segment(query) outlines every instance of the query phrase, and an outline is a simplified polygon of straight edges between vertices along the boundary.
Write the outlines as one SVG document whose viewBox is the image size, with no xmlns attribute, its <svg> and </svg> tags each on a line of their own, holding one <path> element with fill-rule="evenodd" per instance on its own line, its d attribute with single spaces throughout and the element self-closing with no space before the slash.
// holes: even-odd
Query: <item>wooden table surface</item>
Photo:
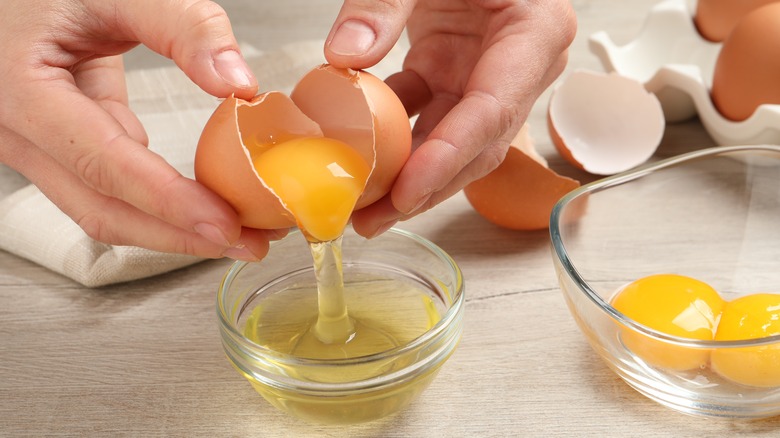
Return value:
<svg viewBox="0 0 780 438">
<path fill-rule="evenodd" d="M 568 312 L 554 276 L 547 232 L 516 232 L 499 229 L 478 217 L 461 194 L 401 227 L 427 237 L 448 251 L 461 266 L 468 286 L 465 328 L 461 345 L 423 397 L 400 415 L 372 423 L 349 427 L 323 427 L 302 423 L 270 407 L 228 363 L 222 353 L 214 307 L 216 286 L 229 265 L 227 260 L 209 261 L 154 278 L 90 290 L 23 259 L 0 251 L 0 436 L 341 436 L 451 436 L 587 436 L 698 437 L 745 435 L 772 436 L 780 432 L 780 420 L 737 422 L 690 417 L 667 409 L 638 394 L 607 369 L 585 341 Z M 288 0 L 277 2 L 250 0 L 223 0 L 239 39 L 265 51 L 292 41 L 324 37 L 341 3 L 336 0 Z M 598 30 L 607 30 L 616 41 L 625 42 L 637 34 L 653 0 L 572 0 L 579 17 L 579 34 L 571 49 L 569 68 L 602 69 L 596 58 L 587 50 L 587 37 Z M 713 144 L 697 120 L 669 126 L 657 155 L 665 156 Z M 593 178 L 575 172 L 559 160 L 549 142 L 544 120 L 547 94 L 538 102 L 529 122 L 539 149 L 559 171 L 587 180 Z M 129 69 L 168 64 L 142 49 L 128 55 Z"/>
</svg>

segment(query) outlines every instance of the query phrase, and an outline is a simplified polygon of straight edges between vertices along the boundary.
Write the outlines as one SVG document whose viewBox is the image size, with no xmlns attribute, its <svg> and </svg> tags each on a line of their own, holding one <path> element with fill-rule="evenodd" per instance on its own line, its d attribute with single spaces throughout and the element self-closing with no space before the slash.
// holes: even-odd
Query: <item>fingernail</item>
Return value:
<svg viewBox="0 0 780 438">
<path fill-rule="evenodd" d="M 279 240 L 287 236 L 289 232 L 289 229 L 285 228 L 281 228 L 283 229 L 278 229 L 268 230 L 269 238 L 269 239 L 274 240 Z"/>
<path fill-rule="evenodd" d="M 253 82 L 252 75 L 248 66 L 241 55 L 236 50 L 226 50 L 218 53 L 214 57 L 214 66 L 216 71 L 222 79 L 229 83 L 238 87 L 244 88 L 253 87 Z"/>
<path fill-rule="evenodd" d="M 260 259 L 251 252 L 246 246 L 242 245 L 236 245 L 238 246 L 228 248 L 224 251 L 222 255 L 231 259 L 245 261 L 250 262 L 259 261 Z"/>
<path fill-rule="evenodd" d="M 407 212 L 405 214 L 409 215 L 415 212 L 421 208 L 428 202 L 432 195 L 432 193 L 429 193 L 421 198 L 413 208 Z"/>
<path fill-rule="evenodd" d="M 329 49 L 335 54 L 352 56 L 364 54 L 372 47 L 376 39 L 376 35 L 372 28 L 364 22 L 357 20 L 348 20 L 341 24 L 335 33 L 329 44 Z"/>
<path fill-rule="evenodd" d="M 395 219 L 385 223 L 376 229 L 375 232 L 368 238 L 373 238 L 378 236 L 382 234 L 387 231 L 395 225 L 398 221 L 399 220 Z"/>
<path fill-rule="evenodd" d="M 226 246 L 231 245 L 221 229 L 212 224 L 206 223 L 199 223 L 194 226 L 194 231 L 198 234 L 210 241 L 214 243 L 222 246 Z"/>
</svg>

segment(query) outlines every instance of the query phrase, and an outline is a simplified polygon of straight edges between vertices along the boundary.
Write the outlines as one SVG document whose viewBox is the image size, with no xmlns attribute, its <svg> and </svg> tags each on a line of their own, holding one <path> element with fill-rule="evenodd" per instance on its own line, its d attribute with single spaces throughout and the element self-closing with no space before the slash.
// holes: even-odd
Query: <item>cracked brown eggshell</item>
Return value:
<svg viewBox="0 0 780 438">
<path fill-rule="evenodd" d="M 266 185 L 253 166 L 253 158 L 277 143 L 301 137 L 326 137 L 340 140 L 357 150 L 371 167 L 372 171 L 355 209 L 363 208 L 387 194 L 411 152 L 411 127 L 406 111 L 395 93 L 381 80 L 368 72 L 336 68 L 326 64 L 314 68 L 299 81 L 289 97 L 277 90 L 260 94 L 249 101 L 230 97 L 220 104 L 205 125 L 197 146 L 195 158 L 195 178 L 227 201 L 237 212 L 243 226 L 262 229 L 272 229 L 292 227 L 296 225 L 295 219 L 282 202 Z"/>
<path fill-rule="evenodd" d="M 517 230 L 538 230 L 548 228 L 550 215 L 556 202 L 567 193 L 580 186 L 578 181 L 558 174 L 547 167 L 546 161 L 536 152 L 528 131 L 528 124 L 524 126 L 512 142 L 502 163 L 487 175 L 467 185 L 463 190 L 470 204 L 481 216 L 500 227 Z"/>
</svg>

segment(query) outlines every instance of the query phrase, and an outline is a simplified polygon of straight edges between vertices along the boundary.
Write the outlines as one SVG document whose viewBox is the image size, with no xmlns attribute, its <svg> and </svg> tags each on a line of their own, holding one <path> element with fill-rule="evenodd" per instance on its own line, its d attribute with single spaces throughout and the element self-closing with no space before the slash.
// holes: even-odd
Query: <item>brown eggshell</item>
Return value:
<svg viewBox="0 0 780 438">
<path fill-rule="evenodd" d="M 269 144 L 272 140 L 283 141 L 296 137 L 311 136 L 323 136 L 320 128 L 297 108 L 290 98 L 279 92 L 268 92 L 247 101 L 230 97 L 222 102 L 205 125 L 196 150 L 195 161 L 195 176 L 198 181 L 215 192 L 233 206 L 244 226 L 263 229 L 287 228 L 296 225 L 294 217 L 284 208 L 278 199 L 260 180 L 253 166 L 251 154 L 261 152 L 263 146 Z"/>
<path fill-rule="evenodd" d="M 698 0 L 696 4 L 696 8 L 694 16 L 694 22 L 699 32 L 704 38 L 714 42 L 720 42 L 726 39 L 730 33 L 742 17 L 753 10 L 767 4 L 779 1 L 780 0 Z"/>
<path fill-rule="evenodd" d="M 542 158 L 531 158 L 537 155 L 527 134 L 527 127 L 524 127 L 512 143 L 503 162 L 489 174 L 471 183 L 464 188 L 464 193 L 475 210 L 488 221 L 505 228 L 519 230 L 536 230 L 548 228 L 550 215 L 556 202 L 567 193 L 580 185 L 578 181 L 559 175 L 548 168 Z M 530 153 L 522 152 L 527 149 Z"/>
<path fill-rule="evenodd" d="M 761 104 L 780 104 L 780 3 L 773 3 L 754 10 L 742 18 L 723 43 L 715 65 L 711 90 L 711 95 L 714 105 L 723 116 L 734 121 L 741 121 L 750 117 Z"/>
<path fill-rule="evenodd" d="M 291 94 L 291 98 L 306 115 L 318 122 L 325 136 L 343 141 L 360 152 L 373 169 L 363 193 L 356 206 L 356 210 L 376 201 L 388 192 L 411 152 L 411 129 L 409 119 L 405 109 L 397 97 L 382 80 L 367 72 L 334 68 L 328 64 L 314 69 L 301 79 Z"/>
<path fill-rule="evenodd" d="M 366 72 L 340 69 L 324 64 L 314 69 L 299 81 L 290 98 L 279 92 L 269 92 L 246 101 L 232 97 L 222 102 L 204 127 L 195 155 L 195 175 L 197 180 L 219 195 L 233 206 L 244 226 L 263 229 L 287 228 L 296 225 L 295 218 L 284 206 L 282 201 L 265 185 L 253 166 L 253 159 L 275 144 L 300 137 L 328 137 L 343 141 L 357 150 L 372 167 L 372 171 L 356 209 L 379 199 L 388 192 L 411 152 L 411 126 L 403 105 L 393 91 L 381 80 Z"/>
</svg>

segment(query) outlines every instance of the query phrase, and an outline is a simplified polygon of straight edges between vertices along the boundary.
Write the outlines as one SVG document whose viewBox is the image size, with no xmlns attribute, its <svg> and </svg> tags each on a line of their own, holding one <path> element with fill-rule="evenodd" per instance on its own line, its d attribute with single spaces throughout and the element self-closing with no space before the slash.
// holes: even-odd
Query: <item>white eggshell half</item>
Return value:
<svg viewBox="0 0 780 438">
<path fill-rule="evenodd" d="M 549 108 L 549 124 L 558 148 L 565 157 L 567 153 L 587 172 L 598 175 L 610 175 L 630 169 L 647 161 L 654 153 L 661 141 L 665 127 L 665 120 L 661 105 L 656 96 L 648 91 L 638 81 L 613 73 L 602 73 L 579 70 L 573 72 L 558 83 L 552 93 Z"/>
</svg>

